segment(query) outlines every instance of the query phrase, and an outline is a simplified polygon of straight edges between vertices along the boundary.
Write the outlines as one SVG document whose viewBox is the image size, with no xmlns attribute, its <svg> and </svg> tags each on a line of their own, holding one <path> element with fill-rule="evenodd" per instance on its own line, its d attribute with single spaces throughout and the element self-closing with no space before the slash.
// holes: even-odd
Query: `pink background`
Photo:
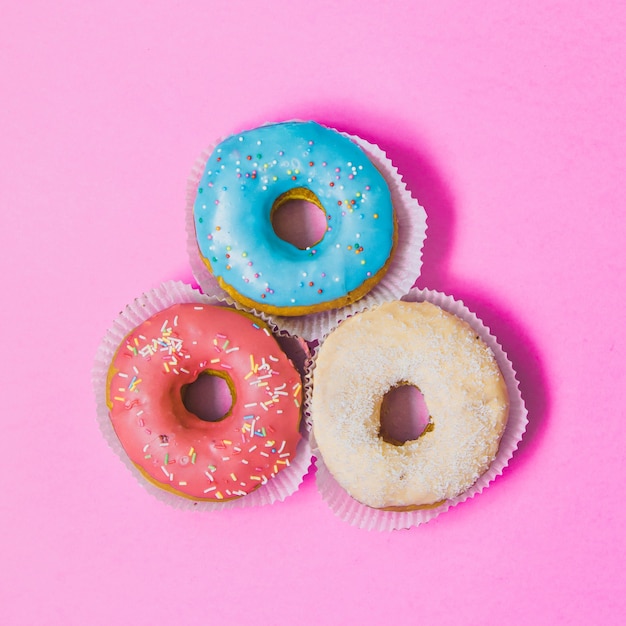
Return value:
<svg viewBox="0 0 626 626">
<path fill-rule="evenodd" d="M 626 429 L 624 380 L 625 222 L 626 13 L 621 2 L 397 2 L 394 10 L 379 2 L 229 2 L 3 2 L 0 23 L 0 244 L 3 280 L 0 451 L 0 622 L 8 624 L 333 624 L 418 623 L 436 624 L 622 623 L 624 619 L 624 481 Z M 284 504 L 208 515 L 172 510 L 145 492 L 106 445 L 97 426 L 89 372 L 101 337 L 122 306 L 165 279 L 192 280 L 186 253 L 183 212 L 187 178 L 197 156 L 214 138 L 262 123 L 287 118 L 314 119 L 373 141 L 385 149 L 430 215 L 420 286 L 444 291 L 464 300 L 494 331 L 517 368 L 530 419 L 527 437 L 505 473 L 485 493 L 421 527 L 386 535 L 358 530 L 337 519 L 317 494 L 313 474 Z"/>
</svg>

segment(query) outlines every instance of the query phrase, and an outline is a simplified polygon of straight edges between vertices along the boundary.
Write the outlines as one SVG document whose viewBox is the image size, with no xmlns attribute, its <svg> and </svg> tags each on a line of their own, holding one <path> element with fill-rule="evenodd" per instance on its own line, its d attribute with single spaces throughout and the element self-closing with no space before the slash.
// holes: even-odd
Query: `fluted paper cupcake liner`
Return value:
<svg viewBox="0 0 626 626">
<path fill-rule="evenodd" d="M 252 312 L 263 319 L 271 322 L 293 335 L 312 341 L 320 338 L 341 319 L 371 307 L 379 301 L 398 299 L 409 291 L 420 274 L 422 262 L 422 250 L 426 235 L 426 212 L 408 190 L 399 172 L 381 148 L 355 135 L 340 133 L 361 147 L 389 184 L 397 222 L 397 243 L 393 258 L 386 273 L 381 280 L 365 297 L 345 307 L 294 317 L 270 315 L 235 302 L 235 307 Z M 221 138 L 205 150 L 194 166 L 188 182 L 186 215 L 187 247 L 193 274 L 203 291 L 215 293 L 217 297 L 226 300 L 229 296 L 219 285 L 204 263 L 199 251 L 196 238 L 193 210 L 199 184 L 204 172 L 206 164 L 216 146 L 225 138 Z"/>
<path fill-rule="evenodd" d="M 204 294 L 181 282 L 167 282 L 137 298 L 122 311 L 105 334 L 97 352 L 92 374 L 92 381 L 96 399 L 98 423 L 105 440 L 143 487 L 160 500 L 176 508 L 199 510 L 218 510 L 265 505 L 280 501 L 297 491 L 311 463 L 311 452 L 308 440 L 308 431 L 304 418 L 301 423 L 302 436 L 291 464 L 266 483 L 251 493 L 238 499 L 221 502 L 196 501 L 165 491 L 145 479 L 127 455 L 113 428 L 106 403 L 106 387 L 109 368 L 117 350 L 127 335 L 139 325 L 157 313 L 175 304 L 194 303 L 222 306 L 232 306 L 228 297 L 218 297 L 209 290 Z M 277 337 L 284 350 L 293 361 L 302 363 L 304 346 L 293 339 Z M 274 326 L 275 337 L 282 332 Z"/>
<path fill-rule="evenodd" d="M 350 524 L 366 530 L 388 531 L 413 527 L 428 522 L 460 503 L 480 493 L 492 483 L 508 464 L 519 444 L 527 426 L 527 413 L 513 366 L 503 349 L 487 327 L 462 302 L 436 291 L 413 289 L 400 300 L 411 302 L 427 301 L 455 315 L 469 324 L 476 333 L 492 351 L 506 383 L 510 403 L 507 424 L 500 442 L 498 453 L 488 468 L 468 490 L 456 497 L 448 500 L 436 507 L 400 512 L 375 509 L 362 504 L 350 496 L 337 482 L 324 464 L 323 456 L 316 444 L 313 432 L 310 439 L 313 454 L 316 459 L 316 481 L 319 492 L 335 514 Z M 316 418 L 311 409 L 311 402 L 314 391 L 314 370 L 319 346 L 309 363 L 306 380 L 305 417 L 311 429 Z"/>
</svg>

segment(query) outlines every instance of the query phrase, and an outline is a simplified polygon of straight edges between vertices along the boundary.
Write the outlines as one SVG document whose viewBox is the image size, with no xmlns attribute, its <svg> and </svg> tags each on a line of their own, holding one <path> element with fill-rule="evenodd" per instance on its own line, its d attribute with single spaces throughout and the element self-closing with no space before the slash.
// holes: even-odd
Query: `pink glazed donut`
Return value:
<svg viewBox="0 0 626 626">
<path fill-rule="evenodd" d="M 166 490 L 195 500 L 226 501 L 245 496 L 266 482 L 291 463 L 299 438 L 302 391 L 300 375 L 281 349 L 265 323 L 251 315 L 225 307 L 188 303 L 175 305 L 158 313 L 134 329 L 123 341 L 111 362 L 107 382 L 107 402 L 113 427 L 125 451 L 135 465 L 149 481 Z M 188 410 L 184 403 L 186 390 L 202 373 L 225 379 L 232 397 L 232 407 L 220 421 L 204 421 Z"/>
</svg>

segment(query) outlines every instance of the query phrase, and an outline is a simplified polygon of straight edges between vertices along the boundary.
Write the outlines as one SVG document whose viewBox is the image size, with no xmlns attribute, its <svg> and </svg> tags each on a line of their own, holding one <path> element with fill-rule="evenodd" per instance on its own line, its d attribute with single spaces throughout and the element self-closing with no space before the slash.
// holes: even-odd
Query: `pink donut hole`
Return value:
<svg viewBox="0 0 626 626">
<path fill-rule="evenodd" d="M 327 231 L 327 222 L 325 212 L 316 204 L 307 200 L 294 198 L 286 201 L 280 205 L 272 212 L 271 221 L 274 231 L 278 237 L 303 251 L 312 247 L 321 241 Z"/>
<path fill-rule="evenodd" d="M 423 395 L 417 386 L 404 383 L 400 383 L 385 394 L 382 401 L 380 413 L 380 431 L 379 436 L 388 443 L 399 445 L 418 439 L 425 432 L 433 428 L 428 409 Z"/>
<path fill-rule="evenodd" d="M 233 407 L 233 397 L 228 382 L 224 377 L 208 372 L 202 372 L 195 381 L 183 387 L 182 394 L 183 403 L 186 409 L 203 421 L 212 422 L 218 422 L 227 417 Z"/>
</svg>

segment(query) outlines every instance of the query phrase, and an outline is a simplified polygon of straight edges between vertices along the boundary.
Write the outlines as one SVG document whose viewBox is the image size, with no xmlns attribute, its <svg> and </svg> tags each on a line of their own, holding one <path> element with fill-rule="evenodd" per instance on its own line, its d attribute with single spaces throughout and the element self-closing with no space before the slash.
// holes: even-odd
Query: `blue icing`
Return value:
<svg viewBox="0 0 626 626">
<path fill-rule="evenodd" d="M 288 122 L 264 126 L 229 137 L 218 145 L 210 157 L 200 182 L 194 208 L 196 234 L 200 252 L 210 265 L 212 273 L 245 297 L 265 307 L 286 308 L 318 305 L 336 300 L 359 287 L 383 268 L 391 253 L 393 245 L 394 219 L 390 192 L 386 181 L 359 146 L 339 133 L 313 122 Z M 327 231 L 321 241 L 308 249 L 302 250 L 276 236 L 270 218 L 273 203 L 282 194 L 295 188 L 306 188 L 317 196 L 326 214 Z"/>
</svg>

